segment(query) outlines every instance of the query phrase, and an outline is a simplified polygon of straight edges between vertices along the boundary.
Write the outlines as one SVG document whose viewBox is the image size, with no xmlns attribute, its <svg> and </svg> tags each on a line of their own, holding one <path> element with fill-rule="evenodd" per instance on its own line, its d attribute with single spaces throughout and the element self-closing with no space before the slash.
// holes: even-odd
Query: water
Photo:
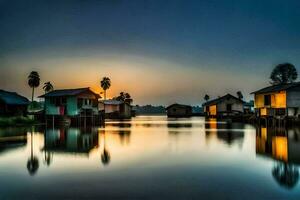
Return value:
<svg viewBox="0 0 300 200">
<path fill-rule="evenodd" d="M 204 118 L 178 119 L 168 119 L 163 116 L 142 116 L 134 118 L 130 121 L 116 122 L 107 122 L 105 128 L 93 128 L 45 129 L 41 127 L 0 129 L 0 199 L 53 199 L 57 198 L 88 199 L 98 198 L 109 199 L 208 199 L 300 199 L 299 177 L 300 149 L 300 131 L 296 129 L 270 129 L 241 124 L 227 124 L 223 122 L 209 121 L 205 122 Z"/>
</svg>

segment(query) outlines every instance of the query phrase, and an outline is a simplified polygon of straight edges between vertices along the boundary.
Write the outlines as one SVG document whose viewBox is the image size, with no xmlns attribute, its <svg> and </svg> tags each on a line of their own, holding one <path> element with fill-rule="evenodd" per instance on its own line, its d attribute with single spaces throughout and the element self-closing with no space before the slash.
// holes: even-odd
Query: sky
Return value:
<svg viewBox="0 0 300 200">
<path fill-rule="evenodd" d="M 166 105 L 177 102 L 186 104 L 201 105 L 205 94 L 213 98 L 230 93 L 235 95 L 237 91 L 241 90 L 247 100 L 252 98 L 251 92 L 269 85 L 269 76 L 275 65 L 284 62 L 292 62 L 299 71 L 300 61 L 300 1 L 256 0 L 142 0 L 25 0 L 21 1 L 11 0 L 0 0 L 0 88 L 31 97 L 31 90 L 27 84 L 27 76 L 33 70 L 38 71 L 41 78 L 41 85 L 36 92 L 36 96 L 43 93 L 42 86 L 44 82 L 50 81 L 56 89 L 90 87 L 97 92 L 101 92 L 100 81 L 103 76 L 111 77 L 112 85 L 108 92 L 110 98 L 122 91 L 129 92 L 134 100 L 134 104 L 145 105 L 145 104 Z"/>
</svg>

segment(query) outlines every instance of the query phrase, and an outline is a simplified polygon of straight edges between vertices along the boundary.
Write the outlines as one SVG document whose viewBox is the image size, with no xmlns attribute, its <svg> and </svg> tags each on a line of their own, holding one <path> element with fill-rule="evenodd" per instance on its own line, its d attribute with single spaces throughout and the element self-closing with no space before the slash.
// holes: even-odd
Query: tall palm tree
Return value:
<svg viewBox="0 0 300 200">
<path fill-rule="evenodd" d="M 34 95 L 34 89 L 40 85 L 40 77 L 38 73 L 39 72 L 33 71 L 29 74 L 28 79 L 28 84 L 32 89 L 32 101 L 33 103 Z"/>
<path fill-rule="evenodd" d="M 103 78 L 100 83 L 101 86 L 104 91 L 104 100 L 106 100 L 106 90 L 110 88 L 111 84 L 111 81 L 109 77 L 103 77 Z"/>
<path fill-rule="evenodd" d="M 46 93 L 51 92 L 49 91 L 53 91 L 54 88 L 52 84 L 50 83 L 52 82 L 45 82 L 43 88 L 43 89 L 45 92 Z"/>
</svg>

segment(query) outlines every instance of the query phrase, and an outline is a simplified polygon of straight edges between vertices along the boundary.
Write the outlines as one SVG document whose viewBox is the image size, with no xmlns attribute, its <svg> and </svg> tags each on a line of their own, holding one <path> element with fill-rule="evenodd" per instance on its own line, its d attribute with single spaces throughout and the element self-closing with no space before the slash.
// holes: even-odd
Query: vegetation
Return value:
<svg viewBox="0 0 300 200">
<path fill-rule="evenodd" d="M 33 103 L 34 95 L 34 89 L 40 85 L 40 77 L 38 73 L 39 72 L 33 71 L 29 74 L 28 79 L 28 84 L 32 89 L 32 99 L 31 99 Z"/>
<path fill-rule="evenodd" d="M 34 101 L 30 103 L 27 110 L 29 111 L 27 112 L 38 112 L 42 110 L 43 110 L 44 106 L 44 104 L 45 103 L 41 102 Z"/>
<path fill-rule="evenodd" d="M 237 95 L 240 100 L 243 99 L 243 95 L 241 91 L 239 91 L 238 90 Z"/>
<path fill-rule="evenodd" d="M 112 98 L 119 101 L 121 101 L 131 103 L 132 103 L 133 100 L 132 99 L 129 93 L 121 92 L 120 92 L 119 96 Z"/>
<path fill-rule="evenodd" d="M 273 85 L 285 84 L 294 82 L 297 78 L 298 74 L 297 75 L 297 71 L 294 65 L 290 63 L 284 63 L 277 65 L 273 70 L 270 76 L 272 86 Z"/>
<path fill-rule="evenodd" d="M 209 95 L 207 94 L 204 96 L 204 100 L 207 101 L 210 99 Z"/>
<path fill-rule="evenodd" d="M 15 117 L 0 117 L 0 125 L 1 127 L 10 126 L 22 126 L 31 125 L 35 123 L 35 120 L 25 117 L 17 116 Z"/>
<path fill-rule="evenodd" d="M 137 105 L 132 108 L 136 111 L 136 114 L 164 114 L 166 113 L 165 108 L 164 106 L 160 106 L 146 105 L 141 106 Z"/>
<path fill-rule="evenodd" d="M 103 77 L 103 78 L 100 83 L 101 86 L 104 91 L 104 100 L 106 100 L 106 90 L 108 90 L 109 89 L 111 85 L 111 81 L 109 77 Z"/>
<path fill-rule="evenodd" d="M 47 93 L 53 91 L 54 88 L 52 84 L 50 83 L 52 82 L 45 82 L 43 88 L 44 92 Z"/>
</svg>

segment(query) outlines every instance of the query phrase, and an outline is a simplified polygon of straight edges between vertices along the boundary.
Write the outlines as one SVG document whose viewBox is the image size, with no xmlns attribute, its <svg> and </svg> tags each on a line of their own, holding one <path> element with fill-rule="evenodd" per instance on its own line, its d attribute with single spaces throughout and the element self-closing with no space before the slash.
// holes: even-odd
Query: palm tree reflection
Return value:
<svg viewBox="0 0 300 200">
<path fill-rule="evenodd" d="M 27 162 L 27 167 L 28 171 L 31 176 L 35 175 L 39 167 L 39 162 L 37 157 L 33 155 L 33 129 L 31 132 L 31 155 Z"/>
<path fill-rule="evenodd" d="M 110 161 L 110 154 L 106 147 L 106 135 L 104 131 L 104 146 L 103 151 L 101 155 L 101 160 L 103 165 L 108 165 Z"/>
<path fill-rule="evenodd" d="M 53 159 L 53 154 L 49 151 L 45 150 L 44 153 L 44 162 L 47 166 L 51 166 L 50 165 Z"/>
</svg>

